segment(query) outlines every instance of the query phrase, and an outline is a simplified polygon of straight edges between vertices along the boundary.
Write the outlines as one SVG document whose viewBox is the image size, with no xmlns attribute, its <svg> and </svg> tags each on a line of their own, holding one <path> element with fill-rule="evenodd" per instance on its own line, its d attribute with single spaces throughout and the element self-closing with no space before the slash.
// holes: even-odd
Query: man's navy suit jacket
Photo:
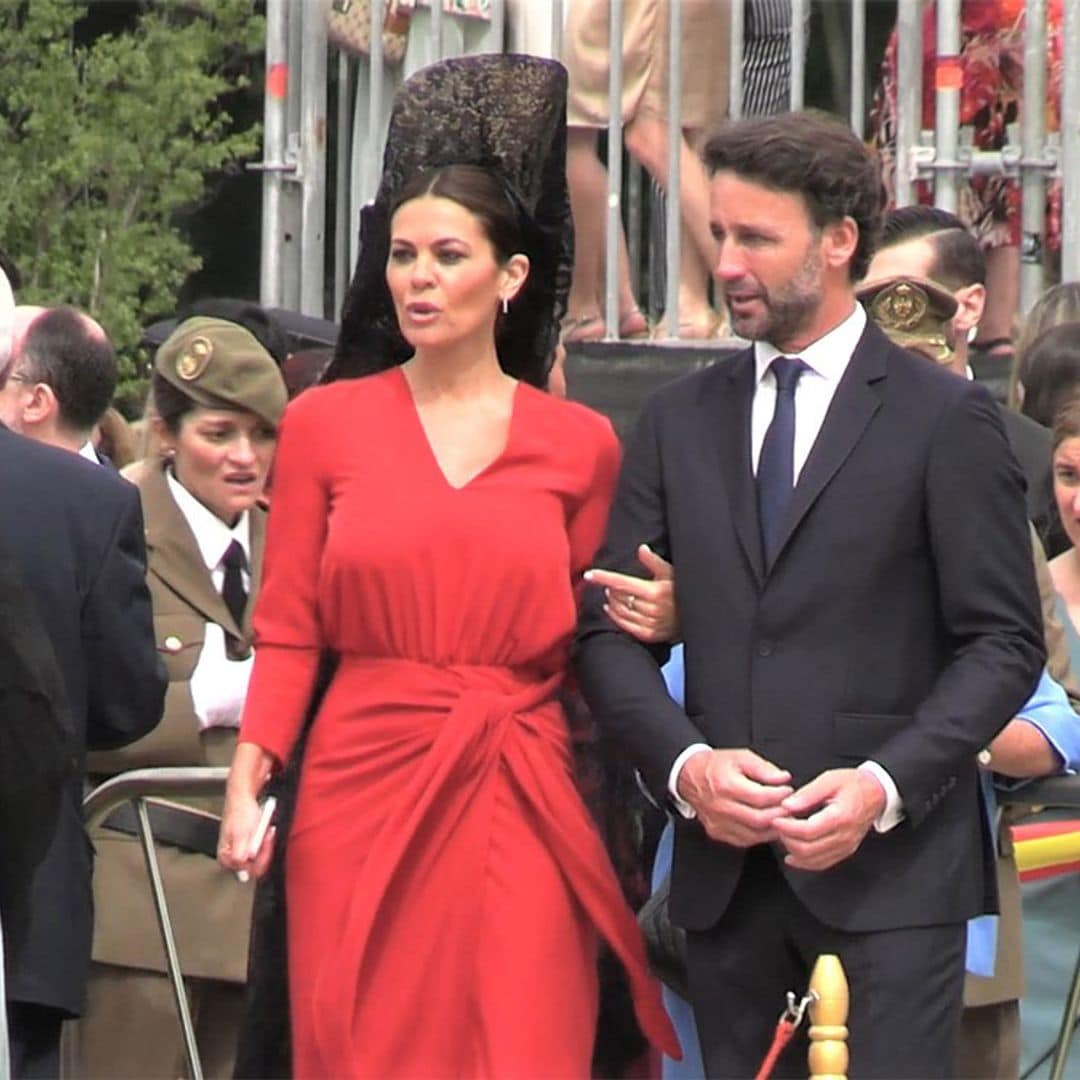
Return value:
<svg viewBox="0 0 1080 1080">
<path fill-rule="evenodd" d="M 658 669 L 666 650 L 642 646 L 618 631 L 603 613 L 601 589 L 587 591 L 575 655 L 583 692 L 599 719 L 622 739 L 653 792 L 664 798 L 675 757 L 692 742 L 753 750 L 791 772 L 798 787 L 826 770 L 876 760 L 896 781 L 907 818 L 887 835 L 871 831 L 855 854 L 826 872 L 783 871 L 804 905 L 824 923 L 852 932 L 961 921 L 995 905 L 994 886 L 978 799 L 976 756 L 1030 695 L 1043 665 L 1044 647 L 1020 470 L 1008 446 L 996 407 L 987 391 L 892 345 L 875 326 L 866 326 L 795 487 L 779 553 L 770 567 L 763 564 L 751 459 L 750 414 L 756 372 L 751 348 L 661 389 L 647 404 L 627 450 L 605 542 L 595 564 L 640 575 L 634 551 L 643 542 L 673 562 L 687 676 L 685 712 L 671 702 Z M 705 930 L 721 917 L 738 881 L 744 851 L 708 839 L 699 823 L 679 820 L 671 883 L 671 917 L 688 929 Z"/>
<path fill-rule="evenodd" d="M 35 601 L 62 676 L 76 766 L 60 805 L 54 837 L 30 885 L 30 922 L 10 945 L 8 960 L 8 999 L 49 1005 L 76 1015 L 83 1006 L 92 935 L 91 848 L 82 825 L 80 765 L 86 750 L 118 747 L 141 737 L 159 723 L 166 681 L 156 650 L 149 594 L 145 582 L 145 547 L 138 491 L 112 470 L 97 466 L 73 453 L 45 446 L 0 427 L 0 542 L 19 570 Z"/>
</svg>

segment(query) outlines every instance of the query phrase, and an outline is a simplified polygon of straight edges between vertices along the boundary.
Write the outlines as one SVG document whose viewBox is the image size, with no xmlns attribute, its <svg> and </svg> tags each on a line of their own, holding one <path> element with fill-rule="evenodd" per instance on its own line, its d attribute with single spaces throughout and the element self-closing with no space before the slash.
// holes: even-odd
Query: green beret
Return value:
<svg viewBox="0 0 1080 1080">
<path fill-rule="evenodd" d="M 212 409 L 248 410 L 276 427 L 286 406 L 287 393 L 284 381 L 274 360 L 250 332 L 238 324 L 218 318 L 200 316 L 188 319 L 178 325 L 156 352 L 154 368 L 159 375 L 197 404 Z"/>
<path fill-rule="evenodd" d="M 859 286 L 855 295 L 865 306 L 869 316 L 899 346 L 922 353 L 942 365 L 949 365 L 954 357 L 949 327 L 958 307 L 958 301 L 947 288 L 932 280 L 913 276 L 898 275 Z"/>
</svg>

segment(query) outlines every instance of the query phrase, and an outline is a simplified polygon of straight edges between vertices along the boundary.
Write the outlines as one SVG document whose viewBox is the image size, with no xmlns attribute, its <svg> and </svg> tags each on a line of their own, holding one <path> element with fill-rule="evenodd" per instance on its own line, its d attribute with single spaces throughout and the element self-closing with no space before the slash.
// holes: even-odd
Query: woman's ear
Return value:
<svg viewBox="0 0 1080 1080">
<path fill-rule="evenodd" d="M 151 419 L 153 433 L 157 442 L 160 455 L 165 458 L 170 459 L 175 455 L 175 439 L 162 418 L 155 414 Z"/>
<path fill-rule="evenodd" d="M 527 279 L 530 267 L 529 257 L 522 253 L 515 253 L 507 261 L 503 268 L 503 280 L 500 295 L 509 303 L 514 299 L 523 287 Z"/>
</svg>

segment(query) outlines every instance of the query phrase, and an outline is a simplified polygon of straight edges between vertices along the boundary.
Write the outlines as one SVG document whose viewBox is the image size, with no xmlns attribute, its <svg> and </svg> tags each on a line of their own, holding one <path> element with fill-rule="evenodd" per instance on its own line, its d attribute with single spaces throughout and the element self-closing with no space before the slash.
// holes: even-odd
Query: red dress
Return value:
<svg viewBox="0 0 1080 1080">
<path fill-rule="evenodd" d="M 605 418 L 518 383 L 505 450 L 460 490 L 449 485 L 432 454 L 402 370 L 395 370 L 308 391 L 289 407 L 281 434 L 256 631 L 259 644 L 241 735 L 285 761 L 295 741 L 323 646 L 339 651 L 342 660 L 309 736 L 286 863 L 294 1076 L 587 1077 L 596 1021 L 595 935 L 598 929 L 628 966 L 641 1025 L 659 1046 L 677 1046 L 647 969 L 640 937 L 597 833 L 574 786 L 566 722 L 555 694 L 565 677 L 576 612 L 574 589 L 601 539 L 618 465 L 618 444 Z"/>
</svg>

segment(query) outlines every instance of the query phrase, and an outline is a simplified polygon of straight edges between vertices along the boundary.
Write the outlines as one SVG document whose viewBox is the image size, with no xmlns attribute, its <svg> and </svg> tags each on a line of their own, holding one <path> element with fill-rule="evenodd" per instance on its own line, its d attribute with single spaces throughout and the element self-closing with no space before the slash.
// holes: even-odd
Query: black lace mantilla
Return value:
<svg viewBox="0 0 1080 1080">
<path fill-rule="evenodd" d="M 491 54 L 448 59 L 418 71 L 399 90 L 392 109 L 381 182 L 374 202 L 361 210 L 359 259 L 344 302 L 336 353 L 323 381 L 371 373 L 405 361 L 412 352 L 399 330 L 385 276 L 389 239 L 388 210 L 405 183 L 421 172 L 449 164 L 469 164 L 487 167 L 501 176 L 524 212 L 525 252 L 532 262 L 529 280 L 500 326 L 499 351 L 503 367 L 537 386 L 545 383 L 569 289 L 573 259 L 573 233 L 565 169 L 566 143 L 566 70 L 555 61 L 525 55 Z"/>
</svg>

